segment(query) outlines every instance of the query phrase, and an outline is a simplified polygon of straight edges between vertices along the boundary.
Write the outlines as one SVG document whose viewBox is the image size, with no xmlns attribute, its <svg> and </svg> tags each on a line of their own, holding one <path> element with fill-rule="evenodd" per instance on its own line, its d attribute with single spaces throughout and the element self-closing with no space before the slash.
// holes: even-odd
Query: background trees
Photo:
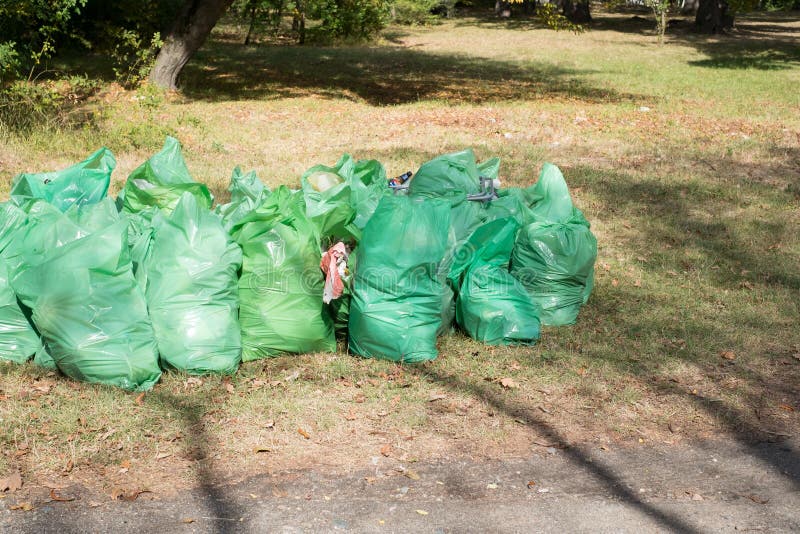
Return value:
<svg viewBox="0 0 800 534">
<path fill-rule="evenodd" d="M 47 70 L 47 61 L 58 51 L 71 50 L 100 52 L 111 60 L 118 81 L 127 86 L 136 85 L 149 75 L 154 85 L 176 90 L 183 66 L 202 45 L 219 19 L 227 12 L 239 18 L 249 27 L 243 44 L 252 44 L 259 34 L 276 34 L 287 19 L 291 19 L 292 37 L 301 44 L 306 42 L 327 43 L 344 40 L 362 40 L 371 38 L 391 20 L 403 23 L 428 23 L 440 16 L 452 16 L 457 6 L 456 0 L 119 0 L 112 2 L 100 0 L 0 0 L 0 89 L 17 79 L 30 80 Z M 732 29 L 737 14 L 757 9 L 779 9 L 800 8 L 800 0 L 686 0 L 678 6 L 677 0 L 626 0 L 652 9 L 658 34 L 663 40 L 669 11 L 696 12 L 695 22 L 697 30 L 708 33 L 720 33 Z M 498 2 L 480 0 L 472 3 L 473 8 L 495 9 L 500 16 L 536 16 L 553 29 L 579 30 L 592 21 L 589 0 L 513 0 Z"/>
</svg>

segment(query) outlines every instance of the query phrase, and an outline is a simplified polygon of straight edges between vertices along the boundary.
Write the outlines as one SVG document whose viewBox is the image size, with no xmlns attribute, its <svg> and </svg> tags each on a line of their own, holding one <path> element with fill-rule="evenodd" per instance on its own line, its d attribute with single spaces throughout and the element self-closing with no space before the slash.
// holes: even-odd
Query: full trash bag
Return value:
<svg viewBox="0 0 800 534">
<path fill-rule="evenodd" d="M 182 154 L 180 144 L 175 138 L 167 137 L 161 151 L 154 155 L 130 174 L 123 189 L 120 193 L 117 202 L 121 210 L 128 212 L 137 212 L 152 206 L 158 207 L 168 213 L 172 211 L 182 195 L 187 192 L 196 198 L 199 204 L 207 209 L 211 208 L 213 198 L 206 185 L 194 181 L 189 172 Z"/>
<path fill-rule="evenodd" d="M 432 198 L 413 198 L 405 196 L 387 196 L 382 199 L 364 231 L 361 242 L 355 252 L 356 259 L 349 319 L 349 349 L 358 355 L 411 363 L 434 359 L 437 355 L 436 338 L 442 322 L 441 309 L 447 271 L 442 264 L 449 243 L 451 206 L 447 200 Z"/>
<path fill-rule="evenodd" d="M 559 169 L 552 164 L 545 164 L 539 179 L 530 193 L 542 199 L 531 208 L 532 222 L 524 226 L 518 233 L 511 260 L 511 274 L 523 284 L 541 311 L 541 323 L 547 325 L 567 325 L 575 322 L 581 306 L 587 301 L 593 286 L 594 265 L 597 253 L 597 241 L 590 229 L 590 225 L 581 212 L 573 204 L 565 181 Z"/>
<path fill-rule="evenodd" d="M 220 373 L 231 374 L 237 370 L 241 357 L 241 336 L 238 318 L 238 272 L 242 262 L 242 251 L 222 226 L 219 217 L 198 204 L 196 198 L 185 192 L 169 217 L 156 214 L 152 241 L 146 266 L 146 299 L 163 367 L 173 368 L 192 374 Z"/>
<path fill-rule="evenodd" d="M 486 204 L 468 200 L 467 196 L 481 193 L 480 176 L 496 179 L 499 171 L 500 159 L 493 158 L 479 165 L 472 150 L 468 149 L 463 151 L 440 156 L 422 165 L 410 181 L 409 196 L 416 198 L 436 198 L 446 200 L 451 206 L 450 224 L 452 232 L 444 256 L 443 266 L 447 269 L 455 257 L 459 254 L 467 239 L 486 217 Z M 442 294 L 440 335 L 450 330 L 455 318 L 455 303 L 457 288 L 452 286 L 448 278 L 448 284 Z"/>
<path fill-rule="evenodd" d="M 56 207 L 63 212 L 74 205 L 90 204 L 99 202 L 106 197 L 110 182 L 111 174 L 116 165 L 116 161 L 111 151 L 103 146 L 84 161 L 60 171 L 34 174 L 20 174 L 14 178 L 10 196 L 15 203 L 20 204 L 29 199 L 43 199 Z"/>
<path fill-rule="evenodd" d="M 6 360 L 18 363 L 23 363 L 29 360 L 41 347 L 41 342 L 25 315 L 19 307 L 16 296 L 8 283 L 7 269 L 5 263 L 0 259 L 0 360 Z"/>
<path fill-rule="evenodd" d="M 438 198 L 447 200 L 451 206 L 451 224 L 454 230 L 456 241 L 455 246 L 461 245 L 481 222 L 481 203 L 467 201 L 467 196 L 480 192 L 480 172 L 472 149 L 440 156 L 422 165 L 410 181 L 409 196 L 414 197 Z"/>
<path fill-rule="evenodd" d="M 29 205 L 27 222 L 15 240 L 4 252 L 9 270 L 11 286 L 23 304 L 32 309 L 32 320 L 46 342 L 48 352 L 60 370 L 72 378 L 111 385 L 138 391 L 149 390 L 160 377 L 154 333 L 148 316 L 144 297 L 137 287 L 132 273 L 127 240 L 127 220 L 121 220 L 112 201 L 107 199 L 94 205 L 74 206 L 62 214 L 55 207 L 40 201 Z"/>
<path fill-rule="evenodd" d="M 468 240 L 463 252 L 449 271 L 459 289 L 456 306 L 456 321 L 471 338 L 492 345 L 531 345 L 539 338 L 540 330 L 539 311 L 522 284 L 511 275 L 508 269 L 512 250 L 519 225 L 513 218 L 504 218 L 487 223 L 478 228 Z"/>
<path fill-rule="evenodd" d="M 0 208 L 0 359 L 23 363 L 28 360 L 41 348 L 41 342 L 19 305 L 16 296 L 9 283 L 7 269 L 2 253 L 13 240 L 16 233 L 25 223 L 27 217 L 25 213 L 11 203 L 1 203 Z"/>
<path fill-rule="evenodd" d="M 317 165 L 304 172 L 301 181 L 307 215 L 317 227 L 322 239 L 359 241 L 363 229 L 375 210 L 381 197 L 389 193 L 385 169 L 380 163 L 374 160 L 362 160 L 356 161 L 348 154 L 344 154 L 334 166 Z"/>
<path fill-rule="evenodd" d="M 238 165 L 233 171 L 230 184 L 228 189 L 231 196 L 229 203 L 216 206 L 214 211 L 220 216 L 224 227 L 228 231 L 246 215 L 262 204 L 270 192 L 258 178 L 255 171 L 244 174 Z"/>
<path fill-rule="evenodd" d="M 240 314 L 243 350 L 241 358 L 245 361 L 287 353 L 334 352 L 336 347 L 333 325 L 323 301 L 324 280 L 320 267 L 320 240 L 315 227 L 305 214 L 302 195 L 282 186 L 269 195 L 263 204 L 239 221 L 232 229 L 232 234 L 243 250 L 243 266 L 239 282 Z"/>
</svg>

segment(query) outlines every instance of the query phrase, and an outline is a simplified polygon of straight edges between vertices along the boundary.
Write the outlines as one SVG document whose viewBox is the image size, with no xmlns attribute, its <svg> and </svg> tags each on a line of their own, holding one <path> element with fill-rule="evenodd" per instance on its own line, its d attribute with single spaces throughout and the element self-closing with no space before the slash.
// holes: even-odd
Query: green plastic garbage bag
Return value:
<svg viewBox="0 0 800 534">
<path fill-rule="evenodd" d="M 158 207 L 168 213 L 172 211 L 183 193 L 188 192 L 197 199 L 199 205 L 210 209 L 214 198 L 205 185 L 194 181 L 189 172 L 182 154 L 180 144 L 175 138 L 167 137 L 161 151 L 154 155 L 130 174 L 118 198 L 118 206 L 125 212 L 138 212 L 150 206 Z"/>
<path fill-rule="evenodd" d="M 158 208 L 152 207 L 135 213 L 120 212 L 120 217 L 128 221 L 128 242 L 133 272 L 139 288 L 144 296 L 146 293 L 150 259 L 152 255 L 152 248 L 155 232 L 154 221 L 164 219 Z"/>
<path fill-rule="evenodd" d="M 34 331 L 18 304 L 16 296 L 8 282 L 7 270 L 4 262 L 0 258 L 0 360 L 6 360 L 18 363 L 23 363 L 29 360 L 42 346 L 38 336 Z"/>
<path fill-rule="evenodd" d="M 517 231 L 519 226 L 512 217 L 490 222 L 478 228 L 469 239 L 464 249 L 471 252 L 458 258 L 450 272 L 459 288 L 456 311 L 456 321 L 471 338 L 492 345 L 531 345 L 539 338 L 540 329 L 539 312 L 523 285 L 510 274 L 508 267 Z"/>
<path fill-rule="evenodd" d="M 481 203 L 467 201 L 467 195 L 480 193 L 480 172 L 472 149 L 440 156 L 422 165 L 411 180 L 409 187 L 409 196 L 414 197 L 437 198 L 446 199 L 452 206 L 451 222 L 455 233 L 456 246 L 460 246 L 481 222 Z"/>
<path fill-rule="evenodd" d="M 23 211 L 10 203 L 1 203 L 0 208 L 0 359 L 12 361 L 18 363 L 24 363 L 40 349 L 41 343 L 38 336 L 33 329 L 27 318 L 19 306 L 16 296 L 9 283 L 6 264 L 2 254 L 8 245 L 13 241 L 18 230 L 24 226 L 27 216 Z"/>
<path fill-rule="evenodd" d="M 437 355 L 436 338 L 442 322 L 441 311 L 447 271 L 442 264 L 449 243 L 450 205 L 447 200 L 432 198 L 413 198 L 406 196 L 387 196 L 382 199 L 365 229 L 361 242 L 355 252 L 356 256 L 349 321 L 349 349 L 358 355 L 411 363 L 434 359 Z"/>
<path fill-rule="evenodd" d="M 302 195 L 293 193 L 284 185 L 269 195 L 263 204 L 246 216 L 233 227 L 232 235 L 242 248 L 243 264 L 239 282 L 240 318 L 244 361 L 287 353 L 334 352 L 336 347 L 333 325 L 322 299 L 324 282 L 320 266 L 321 255 L 319 237 L 313 224 L 306 215 Z"/>
<path fill-rule="evenodd" d="M 154 235 L 147 265 L 146 299 L 163 367 L 173 368 L 192 374 L 218 373 L 231 374 L 237 370 L 241 357 L 241 336 L 238 318 L 238 272 L 242 262 L 242 251 L 222 226 L 218 216 L 201 207 L 191 194 L 185 192 L 169 217 L 156 216 Z"/>
<path fill-rule="evenodd" d="M 364 160 L 356 161 L 348 154 L 344 154 L 333 167 L 317 165 L 306 171 L 301 178 L 302 188 L 308 216 L 316 226 L 322 239 L 358 241 L 367 222 L 374 212 L 381 197 L 390 193 L 387 183 L 385 168 L 376 160 Z"/>
<path fill-rule="evenodd" d="M 27 224 L 20 230 L 21 234 L 4 252 L 4 256 L 12 248 L 8 261 L 11 286 L 21 301 L 32 310 L 32 320 L 46 341 L 48 352 L 60 370 L 72 378 L 122 387 L 131 390 L 149 390 L 160 377 L 154 333 L 148 316 L 144 297 L 137 287 L 131 269 L 127 240 L 127 221 L 120 219 L 111 199 L 93 205 L 73 206 L 64 215 L 45 202 L 37 202 L 30 206 Z"/>
<path fill-rule="evenodd" d="M 485 211 L 488 203 L 468 201 L 466 196 L 481 193 L 480 176 L 494 179 L 498 176 L 500 161 L 497 157 L 478 165 L 472 150 L 468 149 L 463 151 L 440 156 L 422 165 L 410 181 L 409 196 L 416 198 L 437 198 L 447 200 L 451 206 L 451 225 L 452 233 L 449 237 L 449 243 L 444 256 L 443 266 L 447 269 L 455 257 L 459 256 L 467 239 L 486 217 Z M 450 332 L 455 316 L 457 287 L 453 287 L 448 278 L 448 284 L 442 295 L 442 321 L 439 334 Z"/>
<path fill-rule="evenodd" d="M 214 211 L 221 217 L 224 227 L 228 231 L 246 215 L 264 202 L 270 192 L 258 178 L 254 170 L 244 175 L 238 165 L 233 171 L 229 188 L 231 198 L 229 203 L 216 206 Z"/>
<path fill-rule="evenodd" d="M 104 147 L 95 152 L 84 161 L 60 171 L 35 174 L 20 174 L 14 178 L 11 190 L 11 198 L 15 203 L 20 204 L 29 199 L 42 199 L 50 203 L 63 212 L 74 205 L 89 204 L 96 203 L 106 197 L 109 186 L 111 174 L 116 165 L 116 161 L 111 151 Z"/>
<path fill-rule="evenodd" d="M 524 189 L 516 188 L 505 188 L 497 191 L 498 197 L 491 201 L 485 204 L 482 219 L 484 223 L 499 219 L 508 218 L 513 218 L 520 226 L 532 222 L 532 215 L 528 198 Z"/>
<path fill-rule="evenodd" d="M 594 265 L 597 253 L 597 242 L 590 230 L 590 225 L 581 212 L 572 203 L 565 180 L 559 169 L 546 163 L 532 194 L 538 194 L 542 199 L 531 209 L 533 222 L 523 227 L 518 233 L 511 261 L 511 274 L 525 286 L 533 300 L 541 309 L 540 321 L 546 325 L 567 325 L 575 322 L 581 306 L 587 301 L 593 286 Z"/>
</svg>

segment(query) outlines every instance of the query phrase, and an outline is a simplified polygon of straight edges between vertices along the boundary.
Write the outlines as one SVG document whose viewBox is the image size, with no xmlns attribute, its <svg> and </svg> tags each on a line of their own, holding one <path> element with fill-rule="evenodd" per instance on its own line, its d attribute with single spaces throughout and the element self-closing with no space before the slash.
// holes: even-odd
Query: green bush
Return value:
<svg viewBox="0 0 800 534">
<path fill-rule="evenodd" d="M 308 31 L 309 40 L 320 42 L 328 42 L 340 40 L 364 40 L 373 36 L 384 27 L 389 17 L 389 4 L 387 0 L 317 0 L 310 7 L 309 12 L 310 18 L 320 20 L 320 25 Z"/>
<path fill-rule="evenodd" d="M 95 93 L 99 87 L 99 83 L 84 76 L 72 76 L 57 81 L 51 80 L 46 82 L 20 81 L 10 83 L 0 91 L 0 131 L 5 133 L 14 132 L 23 134 L 37 127 L 44 126 L 54 128 L 73 126 L 85 122 L 88 115 L 82 112 L 81 106 L 89 96 Z"/>
<path fill-rule="evenodd" d="M 111 54 L 114 61 L 114 71 L 116 80 L 127 88 L 136 87 L 146 80 L 154 64 L 158 51 L 163 44 L 159 32 L 154 33 L 149 41 L 135 30 L 118 29 L 117 33 L 118 37 L 117 42 Z"/>
<path fill-rule="evenodd" d="M 763 0 L 761 5 L 764 10 L 769 11 L 789 11 L 795 9 L 800 9 L 800 0 Z"/>
<path fill-rule="evenodd" d="M 19 75 L 21 65 L 18 51 L 16 49 L 16 43 L 12 41 L 0 43 L 0 87 L 14 79 Z"/>
<path fill-rule="evenodd" d="M 440 5 L 440 0 L 395 0 L 392 7 L 393 20 L 398 23 L 411 25 L 420 24 L 429 24 L 436 21 L 438 17 L 432 13 L 432 10 Z"/>
</svg>

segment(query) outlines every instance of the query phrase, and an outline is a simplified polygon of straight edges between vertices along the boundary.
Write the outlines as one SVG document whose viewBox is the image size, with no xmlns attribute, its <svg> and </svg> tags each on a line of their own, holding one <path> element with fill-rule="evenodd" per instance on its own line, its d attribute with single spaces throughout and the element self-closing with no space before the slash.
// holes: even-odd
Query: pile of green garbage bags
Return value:
<svg viewBox="0 0 800 534">
<path fill-rule="evenodd" d="M 279 355 L 336 351 L 339 341 L 356 355 L 413 364 L 437 358 L 437 338 L 457 329 L 489 345 L 530 345 L 539 340 L 541 325 L 571 325 L 591 293 L 597 243 L 583 214 L 574 205 L 559 168 L 546 163 L 537 182 L 529 188 L 498 188 L 499 159 L 478 164 L 471 150 L 441 156 L 422 165 L 408 183 L 389 180 L 382 164 L 345 155 L 332 166 L 316 165 L 301 176 L 299 190 L 282 186 L 270 191 L 253 172 L 232 171 L 229 202 L 215 205 L 208 187 L 192 178 L 177 140 L 168 136 L 163 148 L 132 172 L 115 200 L 107 194 L 116 162 L 110 150 L 102 148 L 82 162 L 61 171 L 16 176 L 7 201 L 0 203 L 0 360 L 23 363 L 29 360 L 77 379 L 139 391 L 151 389 L 165 369 L 194 374 L 234 374 L 241 362 Z"/>
</svg>

